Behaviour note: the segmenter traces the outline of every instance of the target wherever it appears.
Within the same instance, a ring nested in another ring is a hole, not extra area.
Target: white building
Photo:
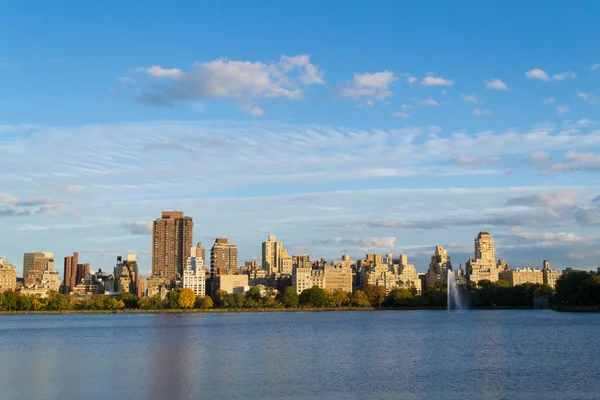
[[[204,266],[204,261],[201,256],[200,249],[196,247],[191,247],[191,255],[188,260],[183,272],[182,287],[190,289],[198,296],[205,297],[205,284],[206,274]]]

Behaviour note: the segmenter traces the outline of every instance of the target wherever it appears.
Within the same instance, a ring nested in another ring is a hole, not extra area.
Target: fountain
[[[447,309],[449,313],[453,308],[456,310],[462,310],[464,309],[458,288],[454,272],[450,268],[447,271]]]

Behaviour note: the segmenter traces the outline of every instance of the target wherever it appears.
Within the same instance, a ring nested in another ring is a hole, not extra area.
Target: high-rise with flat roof
[[[238,268],[238,250],[236,245],[229,243],[227,238],[217,238],[211,250],[211,274],[216,275],[227,275],[236,273]]]
[[[77,283],[78,257],[78,253],[74,252],[72,256],[66,256],[64,259],[64,272],[63,276],[64,282],[64,293],[67,294],[75,287]]]
[[[47,252],[33,252],[29,253],[24,253],[23,270],[24,286],[30,286],[41,282],[43,277],[43,273],[47,271],[54,271],[54,257],[53,253]]]
[[[193,221],[191,217],[186,217],[183,212],[173,211],[163,211],[161,218],[156,219],[153,224],[152,265],[152,276],[168,279],[175,279],[178,275],[181,276],[184,268],[190,255],[190,250],[192,246],[193,225]]]

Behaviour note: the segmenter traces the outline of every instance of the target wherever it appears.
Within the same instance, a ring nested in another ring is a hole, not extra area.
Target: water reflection
[[[1,400],[32,399],[72,399],[101,400],[109,398],[126,399],[320,399],[438,399],[531,399],[596,399],[599,391],[600,354],[595,341],[600,322],[600,314],[577,314],[523,311],[471,311],[458,314],[430,311],[410,312],[365,312],[309,313],[54,316],[0,317],[0,396]]]

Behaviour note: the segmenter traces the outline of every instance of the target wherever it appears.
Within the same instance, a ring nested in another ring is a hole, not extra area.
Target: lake
[[[267,313],[62,315],[34,315],[0,316],[0,396],[1,400],[28,399],[217,399],[598,399],[600,395],[600,313],[560,313],[551,311],[513,310],[493,311],[483,310],[451,314],[441,311],[418,311]]]

